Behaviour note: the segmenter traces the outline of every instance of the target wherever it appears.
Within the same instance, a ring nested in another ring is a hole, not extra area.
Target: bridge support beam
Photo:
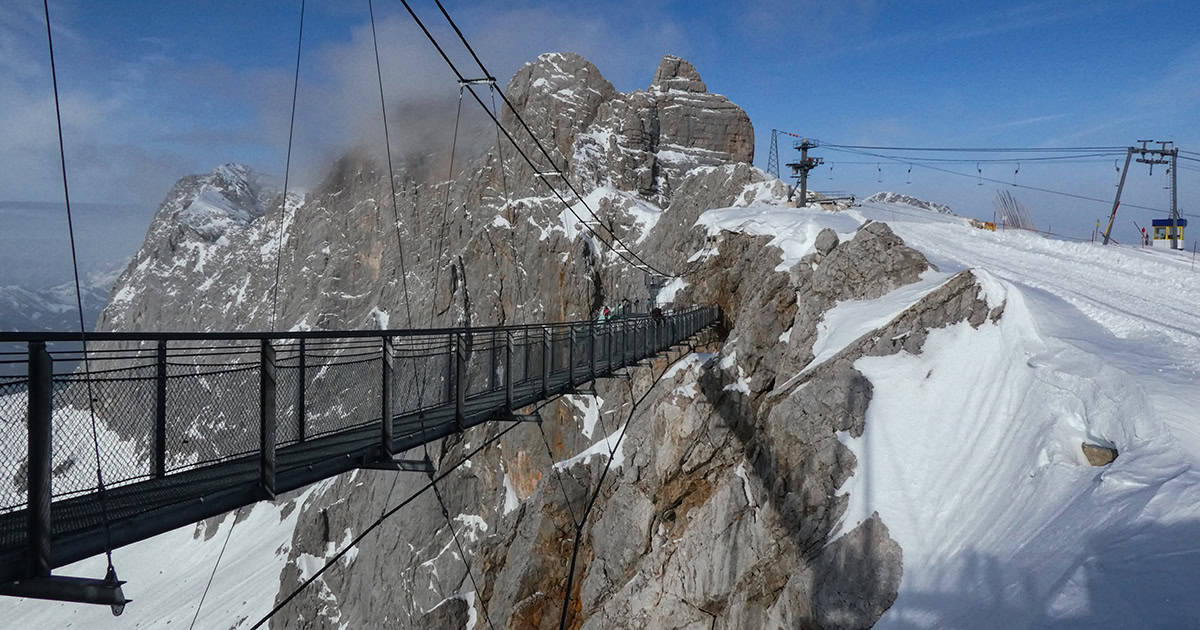
[[[28,369],[29,373],[27,418],[28,426],[28,452],[27,497],[29,538],[27,571],[30,576],[41,577],[49,576],[51,571],[51,541],[52,537],[51,516],[52,483],[52,360],[43,341],[34,341],[29,343]]]
[[[260,457],[259,484],[262,495],[267,499],[275,499],[275,489],[276,403],[276,370],[275,351],[269,340],[263,339],[261,343],[260,358]]]

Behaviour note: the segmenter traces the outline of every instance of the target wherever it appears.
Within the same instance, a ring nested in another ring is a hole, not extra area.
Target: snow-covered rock
[[[881,191],[870,196],[864,201],[874,203],[886,203],[902,205],[932,211],[943,214],[954,214],[948,205],[923,200],[907,195],[893,192]]]

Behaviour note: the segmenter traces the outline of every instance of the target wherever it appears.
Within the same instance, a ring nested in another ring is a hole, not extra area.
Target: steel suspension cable
[[[652,270],[659,275],[667,277],[675,277],[675,275],[664,273],[656,269],[639,256],[633,253],[619,238],[611,227],[604,224],[592,209],[586,200],[572,184],[563,170],[561,179],[587,211],[590,216],[605,229],[609,232],[610,238],[620,246],[641,264]],[[485,76],[491,78],[494,84],[494,77],[483,63],[461,30],[452,18],[440,0],[434,0],[437,6],[464,46],[468,51]],[[513,114],[551,166],[557,167],[551,155],[504,93],[501,90],[500,97],[513,113]],[[609,247],[615,252],[616,248],[609,243]],[[590,230],[604,241],[600,234]],[[402,0],[407,5],[408,0]]]
[[[290,170],[290,161],[293,143],[295,117],[298,89],[305,10],[305,0],[301,0],[299,28],[290,119],[288,140],[285,163],[284,181],[281,204],[277,245],[274,283],[272,291],[270,329],[273,333],[276,325],[276,309],[282,257],[284,224],[288,208],[288,190]]]
[[[446,186],[446,190],[438,236],[436,250],[432,257],[433,279],[428,322],[428,327],[432,329],[435,315],[438,288],[440,280],[441,259],[448,221],[448,214],[454,170],[454,163],[462,106],[462,88],[460,85],[457,110],[449,162],[449,170]],[[429,366],[429,361],[424,361],[421,376],[417,378],[418,420],[422,436],[426,429],[422,402],[424,398]],[[390,500],[402,471],[397,470],[384,503],[385,507]],[[430,462],[428,442],[423,441],[421,445],[426,463]],[[453,345],[449,350],[452,357],[455,351]]]
[[[378,46],[378,42],[372,0],[368,0],[368,4],[373,46],[384,133],[385,149],[388,167],[388,177],[390,188],[393,213],[393,221],[398,247],[398,255],[406,314],[406,327],[412,328],[413,322],[404,256],[404,251],[400,229],[400,220],[396,197],[395,178],[390,143],[390,139]]]
[[[82,302],[78,260],[70,198],[62,125],[61,110],[55,63],[51,21],[47,0],[43,0],[55,109],[61,171],[76,298],[85,380],[88,398],[88,405],[96,470],[97,484],[104,532],[107,573],[106,579],[116,579],[112,556],[111,534],[108,511],[106,486],[103,479],[93,385],[91,374],[86,327]]]
[[[378,43],[372,0],[368,0],[368,4],[374,56],[377,73],[377,81],[379,93],[388,169],[388,177],[390,188],[393,213],[393,225],[396,237],[407,328],[413,328],[410,292],[408,287],[403,244],[400,229],[400,218],[397,203],[395,184],[395,175],[391,153],[390,138]],[[424,413],[421,409],[424,396],[424,378],[418,380],[418,416],[422,437],[425,433]],[[385,501],[390,501],[401,471],[397,471]],[[381,423],[392,422],[390,408],[380,419]],[[427,443],[422,443],[426,460],[429,461]],[[387,344],[382,351],[387,352]]]

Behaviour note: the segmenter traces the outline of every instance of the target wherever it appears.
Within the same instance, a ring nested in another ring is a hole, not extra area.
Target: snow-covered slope
[[[873,392],[862,436],[838,435],[858,459],[856,471],[838,492],[850,498],[840,531],[844,533],[877,512],[903,550],[903,576],[898,596],[877,627],[999,628],[1092,625],[1119,627],[1190,627],[1200,619],[1200,602],[1190,593],[1200,581],[1200,470],[1200,389],[1200,274],[1190,270],[1190,259],[1162,251],[1050,240],[1026,231],[992,232],[970,228],[967,220],[904,204],[871,202],[843,214],[797,208],[782,222],[780,209],[769,205],[710,211],[700,221],[715,228],[771,234],[787,265],[815,250],[815,235],[824,227],[845,234],[847,222],[882,221],[940,268],[924,281],[875,300],[844,302],[825,314],[809,370],[858,337],[899,315],[922,293],[959,270],[972,269],[990,306],[1003,306],[1003,317],[976,327],[963,322],[931,331],[921,353],[860,358],[853,365],[870,380]],[[1089,465],[1080,447],[1085,443],[1116,448],[1118,459],[1103,468]]]

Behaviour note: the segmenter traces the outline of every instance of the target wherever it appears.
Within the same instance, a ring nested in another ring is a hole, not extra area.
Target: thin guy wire
[[[680,357],[666,366],[637,401],[633,401],[627,419],[618,436],[616,443],[607,459],[601,475],[590,497],[577,528],[569,568],[568,577],[563,600],[559,629],[565,630],[578,553],[584,527],[588,517],[594,506],[613,461],[611,454],[619,447],[625,436],[638,406],[645,400],[671,368],[691,353],[683,353]],[[630,390],[632,399],[632,384],[630,383]]]
[[[433,490],[441,508],[442,513],[445,519],[453,540],[458,550],[460,558],[462,561],[466,570],[466,574],[470,581],[477,597],[481,600],[482,594],[474,577],[469,560],[460,541],[440,492],[435,484]],[[485,620],[489,628],[494,630],[494,626],[487,611],[487,607],[481,605]]]
[[[411,503],[420,496],[433,487],[434,483],[447,477],[469,459],[499,439],[521,423],[513,422],[496,435],[488,439],[450,468],[433,479],[419,490],[394,507],[384,513],[339,551],[327,560],[324,565],[291,592],[270,611],[250,628],[253,630],[260,627],[269,620],[332,566],[338,562],[346,553],[386,520]]]
[[[78,262],[71,209],[59,99],[48,0],[43,0],[46,24],[54,98],[63,187],[74,278],[84,370],[96,468],[97,482],[104,529],[106,558],[109,571],[113,570],[111,535],[107,505],[106,488],[103,480],[93,388],[87,345],[87,336],[83,310],[79,277]]]
[[[287,197],[290,169],[290,159],[292,151],[294,130],[294,124],[298,90],[298,82],[300,66],[305,8],[305,0],[301,0],[300,17],[291,111],[289,126],[289,133],[285,164],[285,170],[277,244],[275,274],[272,292],[270,330],[274,332],[276,323],[276,310],[283,244],[283,231],[284,221],[287,211]]]
[[[228,531],[218,556],[209,577],[189,627],[190,630],[194,627],[199,615],[216,573],[233,531],[236,526],[238,513],[240,515],[241,507],[234,511],[234,519]]]

